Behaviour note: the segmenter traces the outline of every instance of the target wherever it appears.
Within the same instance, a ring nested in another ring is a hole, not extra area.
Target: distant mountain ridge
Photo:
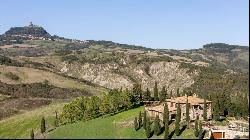
[[[165,50],[163,49],[156,49],[148,48],[141,46],[124,44],[116,43],[111,41],[99,40],[85,40],[83,41],[74,39],[70,39],[62,37],[55,35],[50,35],[43,27],[36,25],[34,25],[31,21],[30,24],[28,26],[20,27],[12,27],[7,31],[4,34],[0,35],[0,45],[3,40],[7,41],[12,40],[12,43],[19,43],[14,41],[16,41],[19,40],[21,44],[21,41],[20,40],[32,40],[36,39],[49,40],[66,41],[73,42],[77,42],[84,43],[89,42],[89,44],[102,45],[106,46],[104,47],[113,46],[121,46],[134,47],[138,49],[155,50]],[[202,49],[209,50],[220,53],[221,52],[230,51],[234,49],[244,49],[248,50],[250,49],[246,46],[235,45],[231,45],[224,43],[212,43],[204,45]],[[198,49],[193,49],[196,50],[200,50]]]
[[[129,49],[145,51],[152,51],[156,53],[161,54],[167,53],[171,55],[183,55],[183,52],[181,51],[170,49],[156,49],[148,48],[141,46],[132,45],[116,43],[111,41],[99,40],[80,40],[70,39],[62,37],[55,35],[51,35],[42,27],[35,25],[31,22],[30,25],[22,27],[12,27],[2,35],[0,35],[0,46],[14,44],[22,44],[26,40],[47,40],[63,42],[67,42],[63,48],[69,50],[67,49],[72,49],[77,50],[83,48],[88,48],[91,46],[103,46],[103,49],[121,48],[124,50]],[[191,55],[190,57],[198,60],[202,60],[201,56],[208,60],[212,60],[226,66],[231,69],[237,70],[239,69],[245,72],[249,72],[249,47],[245,46],[235,45],[231,45],[224,43],[212,43],[203,45],[203,48],[198,49],[184,50],[190,54],[197,53],[199,55]]]

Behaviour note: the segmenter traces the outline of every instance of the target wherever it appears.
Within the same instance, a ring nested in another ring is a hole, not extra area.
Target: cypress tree
[[[154,89],[154,101],[159,101],[158,92],[157,82],[155,82]]]
[[[164,110],[164,119],[163,119],[165,126],[164,135],[164,139],[169,139],[169,112],[167,103],[165,103]]]
[[[133,95],[132,96],[133,100],[132,98],[133,102],[133,105],[134,107],[140,104],[141,104],[142,100],[142,92],[140,84],[137,83],[133,85],[132,91]]]
[[[215,121],[218,121],[220,117],[219,112],[219,108],[218,99],[215,99],[214,103],[215,105],[214,104],[213,118]]]
[[[160,133],[161,132],[160,127],[160,123],[159,116],[157,115],[154,121],[154,134],[158,136]]]
[[[141,88],[141,84],[138,85],[138,89],[140,104],[143,100],[142,96],[143,92]]]
[[[138,124],[139,128],[139,130],[142,126],[142,121],[141,110],[139,113],[138,123],[139,125]]]
[[[45,122],[45,118],[43,117],[42,116],[41,123],[41,133],[44,133],[46,130]]]
[[[231,105],[231,101],[230,94],[227,94],[230,92],[226,90],[228,89],[224,90],[226,89],[224,89],[221,95],[221,97],[219,101],[220,101],[220,106],[219,104],[221,112],[223,112],[224,116],[227,115],[227,111],[228,111]]]
[[[167,123],[165,123],[164,137],[164,139],[169,139],[169,124]]]
[[[166,94],[167,96],[166,92],[166,88],[167,87],[163,86],[161,92],[159,101],[160,100],[162,102],[166,100]]]
[[[146,135],[148,139],[151,135],[151,125],[150,127],[151,123],[150,125],[150,120],[151,119],[147,118],[146,129]]]
[[[180,124],[181,114],[181,110],[179,102],[177,105],[177,112],[175,122],[175,133],[178,137],[180,134]]]
[[[165,101],[168,97],[168,91],[165,85]]]
[[[176,93],[177,97],[180,97],[179,88],[177,88],[177,95]]]
[[[199,134],[198,125],[198,120],[196,116],[195,124],[195,128],[194,133],[197,138]]]
[[[207,121],[207,107],[206,100],[205,98],[204,103],[203,116],[204,121]]]
[[[146,131],[147,118],[146,111],[144,111],[143,120],[143,127]]]
[[[137,117],[135,117],[134,123],[134,127],[136,131],[137,131],[139,127],[138,128],[138,124]]]
[[[151,99],[151,94],[148,88],[147,88],[145,93],[144,100],[146,101],[150,101]]]
[[[54,126],[57,127],[59,126],[59,122],[57,112],[55,112],[55,115]]]
[[[173,97],[172,93],[172,89],[170,92],[169,98]]]
[[[164,125],[165,124],[169,122],[169,112],[167,103],[165,103],[164,105],[164,109],[163,120]]]
[[[30,133],[30,138],[33,139],[34,139],[34,133],[33,128]]]
[[[188,124],[190,120],[189,112],[190,106],[188,102],[188,98],[186,101],[186,123]]]
[[[199,121],[199,130],[198,128],[199,134],[199,139],[201,139],[203,130],[202,129],[202,121]]]

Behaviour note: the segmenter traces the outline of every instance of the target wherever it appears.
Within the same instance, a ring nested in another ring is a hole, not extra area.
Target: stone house
[[[195,120],[196,118],[196,116],[199,120],[203,120],[203,113],[204,103],[204,99],[198,98],[198,97],[195,93],[191,96],[185,96],[168,99],[166,99],[166,102],[168,106],[169,112],[169,119],[174,119],[175,115],[176,117],[177,106],[178,102],[180,104],[181,112],[181,120],[185,120],[187,114],[186,113],[186,103],[187,99],[190,106],[189,111],[190,120]],[[159,101],[157,105],[147,104],[145,105],[145,109],[150,117],[155,117],[157,114],[161,120],[163,120],[164,104],[165,103],[159,103]],[[212,102],[207,100],[206,99],[207,109],[207,119],[212,119]]]

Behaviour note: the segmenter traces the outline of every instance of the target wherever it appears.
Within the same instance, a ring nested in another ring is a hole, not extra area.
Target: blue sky
[[[108,40],[120,43],[132,44],[155,48],[162,48],[185,49],[198,48],[207,43],[216,42],[220,42],[232,44],[245,45],[249,44],[249,0],[39,0],[6,0],[1,2],[0,7],[0,35],[11,27],[18,26],[25,26],[31,21],[35,24],[42,26],[51,34],[75,39],[88,40],[92,39],[97,40]]]

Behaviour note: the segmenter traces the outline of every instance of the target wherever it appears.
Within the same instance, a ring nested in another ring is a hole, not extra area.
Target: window
[[[199,106],[199,108],[198,106],[199,110],[203,110],[203,107]]]
[[[173,107],[173,102],[171,102],[171,107]]]
[[[183,113],[183,116],[185,116],[185,113]]]
[[[193,106],[196,111],[198,108],[198,107],[199,106],[195,105]]]

